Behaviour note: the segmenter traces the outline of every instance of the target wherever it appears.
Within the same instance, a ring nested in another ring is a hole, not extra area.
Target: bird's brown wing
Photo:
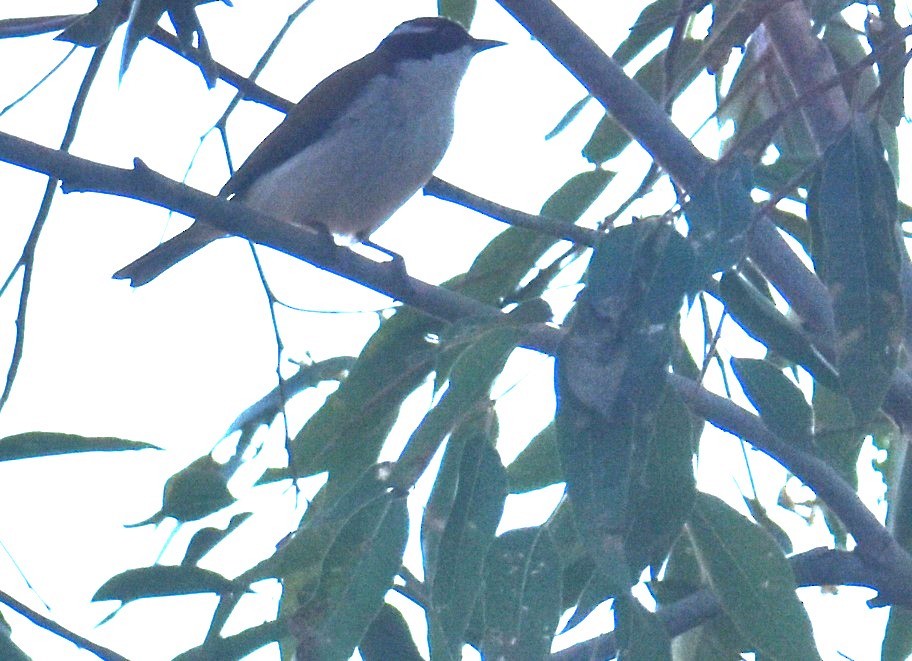
[[[258,146],[222,188],[219,195],[226,196],[242,194],[260,176],[278,166],[303,150],[318,139],[353,101],[366,78],[370,76],[372,67],[364,57],[338,70],[322,81],[307,94],[301,100],[288,114],[282,123],[273,130]]]

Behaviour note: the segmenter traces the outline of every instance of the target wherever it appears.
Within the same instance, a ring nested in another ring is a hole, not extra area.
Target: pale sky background
[[[90,596],[111,574],[152,563],[174,524],[126,530],[120,526],[144,519],[159,508],[163,480],[214,446],[237,414],[275,386],[276,348],[265,299],[245,241],[221,240],[138,291],[110,278],[113,272],[185,225],[186,220],[139,202],[86,194],[58,195],[39,247],[29,312],[25,354],[12,397],[0,416],[0,435],[37,430],[120,437],[157,444],[167,451],[71,456],[0,464],[0,539],[50,608],[49,617],[135,660],[162,660],[201,642],[216,598],[195,596],[131,603],[110,623],[94,628],[113,608],[112,602],[89,604]],[[452,147],[436,174],[475,193],[532,213],[568,177],[589,168],[578,152],[601,113],[593,102],[571,128],[551,142],[542,138],[584,92],[580,86],[494,2],[482,0],[472,32],[478,37],[506,40],[510,45],[477,56],[462,86]],[[225,83],[207,91],[198,70],[153,43],[142,43],[123,82],[116,81],[122,29],[110,50],[86,108],[73,152],[98,161],[127,167],[137,155],[159,172],[180,180],[198,144],[234,93]],[[295,101],[331,71],[369,51],[400,21],[437,12],[435,1],[316,0],[289,34],[258,81],[266,88]],[[390,305],[386,298],[288,257],[260,249],[271,284],[282,301],[323,314],[279,312],[286,358],[301,360],[356,353],[377,326],[377,311]],[[502,225],[461,208],[419,194],[372,238],[404,255],[410,274],[436,284],[463,271]],[[241,73],[248,72],[298,1],[235,0],[233,9],[217,2],[199,9],[215,60]],[[495,390],[503,435],[498,447],[506,463],[554,415],[550,359],[519,351]],[[203,524],[225,526],[232,512],[262,507],[271,514],[248,523],[202,565],[232,576],[269,552],[300,514],[284,487],[248,491],[253,469],[232,485],[240,506]],[[823,658],[874,658],[887,611],[866,609],[870,591],[843,589],[837,599],[808,588],[800,594],[812,607]],[[73,97],[91,53],[81,50],[38,92],[0,119],[0,130],[58,147]],[[18,256],[45,186],[44,178],[0,163],[4,223],[0,224],[0,270],[4,274]],[[0,42],[0,108],[23,93],[70,48],[41,36]],[[714,433],[703,448],[700,487],[736,505],[747,483],[739,446],[732,438]],[[640,3],[572,1],[559,4],[579,22],[602,30],[594,36],[609,52],[623,39]],[[232,153],[237,165],[282,118],[276,111],[245,102],[228,122]],[[20,644],[37,659],[95,659],[1,608]],[[227,176],[221,144],[214,132],[205,142],[187,183],[216,192]],[[586,217],[591,224],[609,212],[647,166],[639,148],[630,150],[623,173]],[[514,499],[502,528],[540,523],[559,492]],[[93,1],[0,3],[0,17],[70,13],[92,9]],[[238,609],[237,629],[271,617],[277,589],[265,584]],[[430,388],[416,394],[386,453],[391,458],[430,404]],[[4,553],[0,552],[0,587],[40,610],[41,606]],[[0,354],[6,362],[12,344],[17,293],[0,298]],[[773,506],[783,470],[751,452],[752,469],[771,474],[759,484],[764,503]],[[294,431],[329,391],[328,386],[295,400],[289,410]],[[282,429],[259,432],[267,448],[257,466],[283,461]],[[706,118],[706,110],[686,101],[675,108],[679,125],[692,132]],[[177,563],[196,525],[179,532],[162,561]],[[703,73],[691,100],[711,92],[711,78]],[[793,516],[772,513],[790,532],[802,530]],[[707,130],[698,142],[712,156],[715,132]],[[555,303],[570,301],[576,290],[566,287],[553,293]],[[274,651],[259,652],[255,659],[275,659]],[[600,628],[611,629],[602,610]],[[808,547],[820,544],[802,532]]]

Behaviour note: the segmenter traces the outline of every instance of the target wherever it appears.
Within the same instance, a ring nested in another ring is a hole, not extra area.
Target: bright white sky
[[[48,616],[133,659],[163,659],[201,642],[214,602],[209,596],[132,603],[110,623],[92,628],[113,609],[110,603],[88,604],[91,595],[111,574],[152,563],[172,527],[121,529],[159,509],[163,480],[212,447],[236,415],[275,385],[276,349],[265,300],[245,242],[221,240],[139,291],[110,278],[113,272],[185,225],[183,220],[137,202],[93,195],[58,196],[40,245],[30,304],[25,355],[12,397],[0,417],[0,435],[37,430],[120,437],[160,444],[167,452],[66,457],[0,464],[0,538],[51,610]],[[567,178],[588,167],[578,152],[600,113],[592,103],[574,127],[549,143],[542,138],[583,93],[582,88],[494,2],[482,2],[472,33],[511,44],[477,57],[462,87],[454,142],[437,175],[474,192],[532,213]],[[127,166],[136,155],[157,171],[180,180],[202,136],[219,116],[234,91],[222,83],[209,92],[196,69],[150,42],[140,47],[122,84],[116,82],[121,31],[112,47],[81,121],[74,153],[106,163]],[[401,20],[437,12],[432,1],[317,0],[298,22],[258,82],[289,99],[297,99],[330,72],[370,50]],[[342,314],[279,313],[287,358],[306,360],[356,353],[378,324],[375,311],[388,306],[388,299],[284,256],[261,250],[270,281],[279,298],[297,307]],[[473,257],[503,226],[433,198],[417,196],[372,238],[404,255],[410,274],[436,284],[465,270]],[[248,72],[298,1],[235,0],[233,9],[216,2],[199,10],[215,59],[239,72]],[[508,462],[552,414],[549,360],[526,354],[512,363],[499,390],[503,457]],[[30,99],[0,118],[0,130],[58,147],[70,105],[90,55],[81,51]],[[265,554],[296,518],[291,498],[274,488],[249,497],[247,484],[232,485],[246,509],[264,505],[276,519],[245,524],[230,549],[213,553],[204,565],[232,576]],[[864,591],[843,591],[844,598],[822,600],[810,589],[801,594],[835,627],[817,630],[824,651],[871,659],[873,637],[861,632],[882,630],[886,611],[868,611]],[[38,206],[45,182],[38,176],[0,164],[4,221],[0,227],[0,273],[15,262]],[[69,49],[44,36],[0,42],[0,108],[26,90]],[[633,3],[597,3],[576,0],[559,3],[582,25],[603,26],[597,38],[610,53],[634,18]],[[724,476],[700,484],[734,504],[746,482],[739,448],[724,436],[705,448],[720,458],[700,471]],[[236,164],[282,119],[276,111],[243,103],[228,126]],[[94,659],[3,610],[19,642],[39,659]],[[187,182],[214,193],[228,176],[219,140],[209,136]],[[94,2],[36,1],[3,5],[0,17],[70,13],[92,9]],[[602,217],[643,170],[645,159],[635,157],[588,219]],[[0,553],[0,588],[41,609],[8,558]],[[0,354],[5,361],[13,341],[16,296],[0,298]],[[505,527],[539,523],[547,512],[538,500],[532,508],[516,502]],[[259,622],[277,592],[268,586],[247,600],[247,625]],[[403,440],[430,402],[430,391],[421,393],[396,434]],[[327,391],[294,402],[290,421],[296,429]],[[282,461],[281,428],[267,432],[265,460]],[[195,527],[180,532],[162,560],[176,563]],[[706,116],[691,105],[678,119],[693,131]],[[773,505],[781,474],[760,486],[764,502]],[[710,92],[710,77],[702,76],[702,93]],[[565,302],[575,293],[569,289],[556,295]],[[207,524],[224,526],[230,515]]]

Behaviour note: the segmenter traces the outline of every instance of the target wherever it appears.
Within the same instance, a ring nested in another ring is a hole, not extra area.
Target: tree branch
[[[867,561],[892,573],[898,583],[912,585],[912,559],[874,515],[861,501],[852,486],[845,482],[836,470],[823,460],[802,449],[783,441],[766,426],[760,417],[738,406],[730,400],[712,393],[689,379],[671,373],[667,379],[692,411],[717,427],[749,442],[756,448],[778,461],[807,485],[837,514],[857,543],[857,550]]]
[[[527,213],[507,207],[469,192],[434,176],[425,186],[423,190],[424,194],[459,205],[513,226],[528,228],[538,233],[569,241],[579,245],[593,247],[597,245],[601,233],[578,225]]]
[[[817,548],[791,556],[789,560],[799,587],[839,585],[871,588],[878,591],[880,595],[889,594],[893,597],[886,603],[897,605],[912,606],[912,584],[895,585],[890,582],[892,577],[884,575],[879,567],[873,567],[856,553],[825,548]],[[721,605],[713,593],[707,589],[702,589],[657,610],[657,614],[670,637],[675,637],[707,622],[723,612]],[[590,661],[595,658],[613,658],[618,652],[616,636],[613,631],[551,654],[550,661]]]
[[[550,0],[499,0],[500,4],[540,42],[614,117],[637,142],[643,146],[683,189],[691,191],[699,184],[712,164],[673,123],[660,106]],[[762,216],[755,219],[749,238],[749,253],[764,273],[810,329],[831,338],[834,327],[833,313],[826,288],[789,247],[769,218]]]
[[[105,661],[129,661],[127,658],[107,648],[97,644],[73,632],[47,617],[35,611],[5,592],[0,591],[0,603],[4,604],[36,625],[72,643],[78,647],[94,654]]]
[[[59,179],[63,182],[63,192],[92,192],[129,197],[173,210],[191,217],[202,217],[227,232],[276,249],[308,262],[322,269],[354,281],[446,321],[454,321],[471,317],[497,319],[503,315],[499,310],[446,288],[434,286],[409,276],[389,263],[378,263],[347,248],[330,245],[323,234],[309,228],[280,223],[241,204],[212,196],[158,174],[137,160],[133,169],[113,167],[42,146],[0,131],[0,160]],[[555,347],[559,331],[542,323],[529,328],[528,346],[547,352]]]

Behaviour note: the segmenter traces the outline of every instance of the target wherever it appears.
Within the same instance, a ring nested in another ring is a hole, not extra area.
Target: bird
[[[369,236],[429,181],[451,142],[454,128],[454,107],[458,89],[473,56],[505,42],[472,37],[459,23],[443,17],[423,17],[402,22],[370,53],[332,73],[313,88],[290,111],[282,122],[261,142],[224,185],[218,195],[244,204],[278,222],[308,226],[369,244]],[[212,241],[229,234],[198,218],[188,229],[161,244],[115,273],[113,278],[130,280],[132,287],[142,286]]]

